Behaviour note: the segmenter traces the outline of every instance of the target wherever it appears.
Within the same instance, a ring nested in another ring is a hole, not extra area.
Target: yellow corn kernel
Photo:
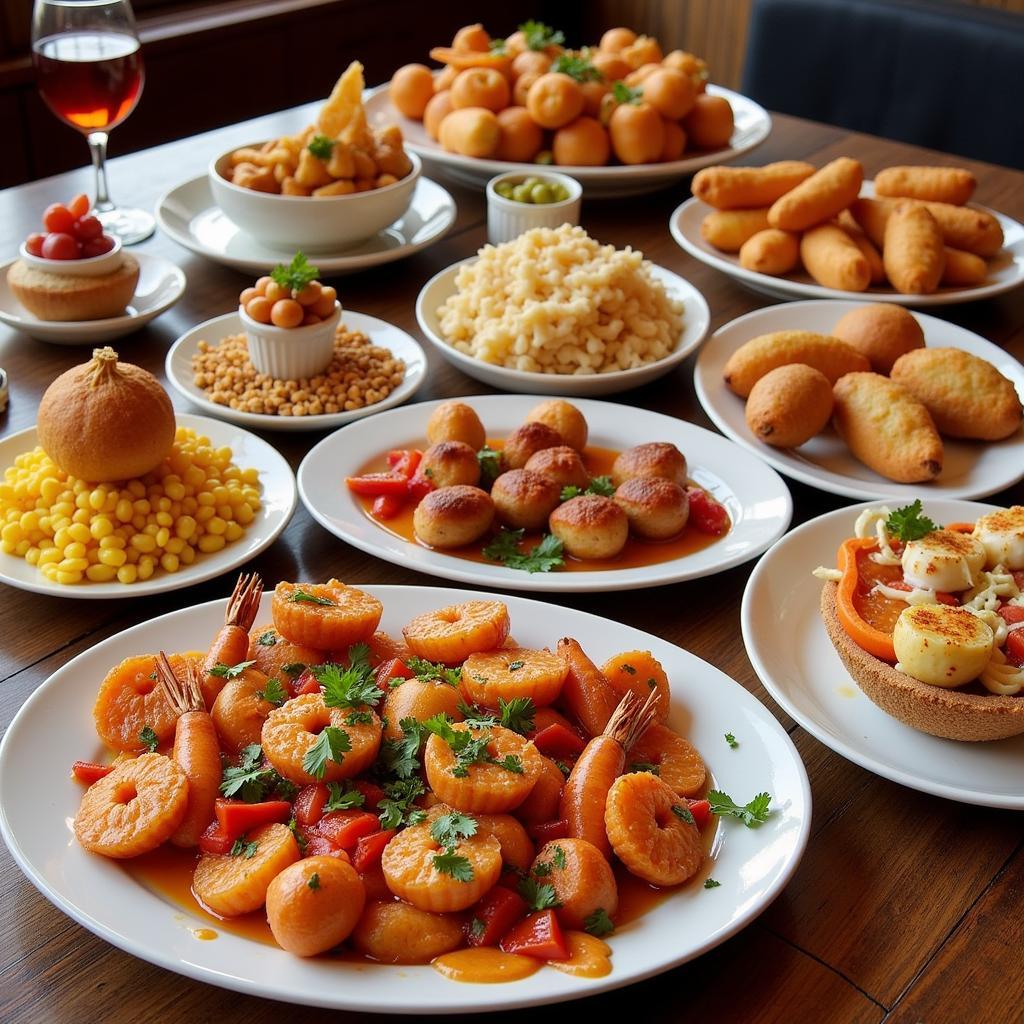
[[[124,565],[127,561],[127,555],[125,551],[114,548],[101,548],[99,552],[99,559],[100,563],[114,568],[118,568]]]
[[[39,557],[41,553],[38,547],[32,546],[25,554],[25,559],[27,563],[34,566],[38,564]]]
[[[90,503],[90,492],[86,490],[76,491],[75,500],[75,505],[77,509],[89,510],[91,508]],[[78,486],[78,482],[76,482],[76,490]]]
[[[237,540],[243,536],[245,529],[236,522],[228,522],[224,536],[229,543]]]
[[[131,521],[131,525],[135,531],[141,532],[147,524],[146,516],[141,514],[135,514]]]
[[[222,535],[226,532],[227,525],[226,521],[218,516],[214,516],[206,522],[206,529],[208,534],[218,535]]]
[[[29,534],[36,530],[40,529],[40,515],[35,511],[26,511],[20,515],[18,522],[21,528],[25,534]]]
[[[198,546],[200,551],[206,553],[210,553],[218,551],[224,547],[226,542],[223,535],[207,534],[199,538]]]
[[[155,550],[156,546],[156,540],[147,534],[142,533],[138,533],[131,538],[130,544],[136,550],[142,553],[149,553]]]
[[[178,537],[186,540],[194,534],[197,523],[195,519],[189,515],[184,515],[179,518],[175,524],[175,532]]]
[[[18,522],[12,522],[5,525],[0,532],[0,538],[7,544],[16,545],[24,536],[24,532]]]
[[[81,571],[63,571],[58,568],[54,574],[57,583],[67,585],[76,584],[82,581],[83,575]]]
[[[117,569],[117,579],[123,584],[130,584],[136,581],[138,573],[135,565],[124,565]]]
[[[186,565],[190,565],[194,562],[196,555],[196,549],[190,545],[186,545],[180,553],[179,558],[182,564]]]
[[[184,483],[193,487],[197,487],[203,484],[206,480],[206,475],[204,471],[196,465],[192,464],[184,471],[183,476]]]
[[[130,522],[134,514],[134,510],[131,501],[123,499],[119,500],[115,509],[115,515],[118,520],[123,523]]]
[[[46,578],[56,583],[57,568],[56,563],[47,563],[40,566],[40,570]]]
[[[215,517],[215,509],[210,505],[202,505],[197,511],[195,517],[198,523],[206,523]]]
[[[162,567],[166,572],[171,573],[178,571],[180,564],[178,556],[171,553],[166,553],[161,556],[160,563]]]
[[[29,539],[25,538],[17,543],[14,547],[14,554],[19,557],[24,557],[30,549],[32,545]]]
[[[165,492],[168,498],[174,501],[181,501],[185,496],[185,488],[180,479],[173,477],[169,477],[165,479]]]
[[[85,574],[88,579],[93,582],[111,582],[116,578],[117,572],[117,568],[104,564],[93,564],[88,567]]]
[[[170,530],[166,527],[160,527],[155,536],[156,543],[158,548],[165,549],[170,539]]]
[[[158,535],[161,528],[154,523],[147,523],[141,532],[155,539]]]
[[[81,559],[86,557],[87,550],[86,545],[80,542],[75,542],[68,545],[64,550],[64,558]]]
[[[113,524],[107,516],[102,515],[93,519],[90,525],[90,533],[93,538],[100,541],[111,536],[114,530]]]
[[[246,526],[253,522],[255,515],[254,510],[248,502],[244,502],[235,509],[234,516],[235,520],[242,526]]]
[[[258,470],[252,467],[242,469],[241,478],[244,482],[251,484],[257,484],[259,481],[259,474]]]
[[[88,561],[84,558],[65,558],[57,564],[58,570],[66,572],[83,572],[88,566]]]
[[[138,576],[139,580],[145,580],[150,578],[154,573],[156,564],[155,560],[144,555],[139,561],[138,566]]]
[[[73,523],[88,525],[91,519],[92,514],[92,510],[87,508],[80,508],[75,510],[72,519]]]
[[[174,518],[169,511],[161,511],[156,514],[155,519],[156,523],[161,527],[168,528],[174,524]]]
[[[212,493],[209,491],[201,491],[196,497],[199,506],[212,508],[216,503]]]
[[[146,491],[145,485],[139,480],[133,479],[126,484],[126,488],[130,493],[134,499],[142,499],[145,497]]]
[[[83,544],[87,544],[91,537],[91,533],[88,527],[80,523],[73,523],[67,530],[68,534],[72,540]]]
[[[100,548],[94,547],[87,550],[86,557],[90,565],[97,564],[99,563]]]
[[[101,487],[96,487],[89,495],[89,504],[91,508],[97,511],[101,510],[105,505],[107,497],[106,489]]]
[[[99,545],[101,549],[123,549],[127,543],[124,537],[115,533],[101,539]]]
[[[55,565],[63,558],[62,550],[56,547],[51,547],[41,551],[38,561],[40,566],[51,564]]]
[[[231,504],[226,503],[215,506],[215,510],[217,516],[225,520],[229,520],[233,519],[233,512]]]
[[[61,492],[63,487],[59,480],[53,477],[48,477],[41,482],[40,489],[40,496],[48,505],[53,503]]]

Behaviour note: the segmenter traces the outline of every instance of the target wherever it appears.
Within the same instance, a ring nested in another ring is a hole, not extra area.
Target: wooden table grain
[[[760,698],[788,729],[808,767],[815,805],[810,844],[796,875],[771,908],[745,931],[697,961],[637,985],[601,996],[601,1010],[626,1016],[642,1005],[644,1018],[774,1022],[1004,1022],[1024,1020],[1024,859],[1020,815],[937,799],[871,775],[816,742],[772,702],[748,662],[739,633],[740,599],[751,565],[715,577],[650,591],[562,596],[559,601],[653,632],[715,664]],[[53,908],[24,878],[4,848],[0,853],[0,1019],[11,1024],[162,1021],[272,1022],[283,1012],[280,1004],[211,987],[153,967],[101,941]],[[226,594],[223,577],[179,593],[94,603],[0,589],[0,728],[6,729],[20,705],[49,674],[81,651],[140,620]],[[680,251],[667,233],[668,215],[689,192],[682,184],[652,196],[583,203],[583,225],[600,240],[633,247],[692,281],[709,300],[713,329],[768,302]],[[977,200],[1024,221],[1024,174],[778,115],[773,134],[746,162],[804,158],[819,165],[841,154],[859,158],[869,177],[886,165],[938,162],[970,166],[979,177]],[[443,242],[403,262],[336,281],[345,306],[392,322],[418,336],[413,303],[422,284],[438,270],[473,253],[485,240],[485,207],[480,191],[449,185],[459,205],[458,220]],[[123,356],[162,377],[165,351],[184,330],[232,308],[247,277],[186,252],[159,233],[139,248],[177,261],[189,279],[180,303],[141,332],[116,344]],[[113,192],[124,204],[152,207],[161,192],[203,171],[210,157],[235,144],[293,129],[302,117],[284,112],[110,162]],[[433,584],[437,581],[366,555],[330,537],[300,506],[280,540],[250,565],[268,580],[335,576],[351,583]],[[0,419],[2,436],[34,424],[37,401],[52,378],[88,356],[88,349],[50,346],[0,327],[0,363],[12,378],[10,406]],[[0,193],[0,252],[13,252],[48,203],[91,189],[91,173],[84,169]],[[994,300],[932,310],[1024,358],[1024,289]],[[691,357],[673,375],[615,400],[711,427],[694,395]],[[416,401],[488,391],[428,351],[430,371]],[[848,503],[791,482],[797,523]],[[267,434],[295,468],[321,434]],[[303,1009],[303,1020],[347,1020],[369,1016]],[[529,1011],[542,1024],[563,1018],[566,1008],[550,1007]],[[1018,486],[992,500],[1023,503],[1024,487]],[[72,751],[40,751],[40,756],[75,757]]]

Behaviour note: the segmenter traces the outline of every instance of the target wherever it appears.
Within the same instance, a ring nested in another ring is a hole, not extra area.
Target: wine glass
[[[127,244],[141,241],[154,233],[155,219],[145,210],[116,207],[109,197],[105,165],[108,134],[132,112],[140,96],[144,80],[143,65],[133,12],[129,0],[34,0],[32,46],[40,93],[50,110],[64,122],[84,133],[89,145],[96,177],[95,211],[105,230]]]

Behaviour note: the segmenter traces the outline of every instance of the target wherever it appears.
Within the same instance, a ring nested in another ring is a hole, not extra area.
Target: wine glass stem
[[[105,165],[108,136],[107,132],[92,132],[87,135],[87,139],[95,172],[96,194],[94,207],[97,212],[105,212],[115,209],[114,204],[109,197]]]

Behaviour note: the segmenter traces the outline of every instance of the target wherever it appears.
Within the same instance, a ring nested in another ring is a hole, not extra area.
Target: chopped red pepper
[[[389,495],[405,496],[408,492],[408,482],[406,478],[393,473],[372,473],[361,476],[346,478],[346,485],[355,493],[366,496]]]
[[[547,960],[563,960],[568,958],[569,952],[560,926],[554,911],[549,909],[532,914],[516,925],[501,938],[499,945],[504,952],[515,953]]]
[[[716,535],[724,534],[728,529],[730,524],[728,514],[724,506],[701,488],[691,486],[686,489],[689,502],[689,523],[699,530]]]
[[[1008,624],[1014,624],[1020,622],[1024,622],[1024,607],[1020,606],[1003,603],[998,609],[998,613],[1004,620]]]
[[[414,449],[410,449],[400,453],[400,457],[392,466],[392,472],[408,480],[413,477],[419,467],[423,454],[420,450]]]
[[[467,943],[472,946],[496,946],[500,940],[527,912],[527,904],[517,893],[498,884],[481,898],[479,902],[469,911],[469,923],[467,929]]]
[[[407,499],[406,495],[381,494],[374,499],[371,511],[373,516],[379,519],[388,520],[396,517],[406,505]]]
[[[223,855],[228,853],[234,843],[234,839],[228,836],[220,826],[218,822],[214,821],[202,832],[197,845],[201,852],[213,855]]]
[[[109,774],[114,769],[114,765],[103,765],[81,761],[75,761],[72,767],[72,772],[75,778],[90,785]]]
[[[711,816],[709,801],[705,799],[693,800],[689,800],[689,809],[694,818],[697,829],[702,830],[708,823]]]
[[[306,843],[302,852],[304,857],[323,856],[333,857],[351,863],[350,858],[347,852],[321,836],[310,834],[306,839]]]
[[[538,843],[543,843],[551,840],[569,838],[568,822],[564,819],[559,819],[554,821],[527,825],[528,834]]]
[[[416,474],[407,482],[407,492],[413,501],[418,502],[424,498],[430,492],[435,489],[435,486],[429,478]]]
[[[329,795],[328,787],[321,783],[304,786],[297,795],[294,802],[293,813],[296,820],[300,826],[311,826],[320,820],[323,815],[323,810]]]
[[[386,794],[382,788],[371,782],[360,780],[354,780],[351,784],[352,787],[362,793],[365,799],[363,809],[367,811],[376,811],[381,800],[386,799]]]
[[[1024,630],[1017,630],[1010,633],[1006,643],[1006,653],[1009,661],[1018,667],[1024,667]]]
[[[559,723],[554,723],[539,731],[533,738],[534,744],[541,753],[549,757],[557,759],[578,757],[585,748],[585,742],[576,732]]]
[[[406,679],[413,678],[414,674],[400,658],[394,658],[382,663],[377,670],[375,681],[378,688],[387,691],[391,680],[396,679]]]
[[[292,687],[293,691],[296,696],[308,694],[319,693],[321,689],[321,685],[312,672],[307,668],[295,680]]]
[[[265,801],[257,803],[247,803],[243,801],[218,798],[213,807],[221,831],[233,841],[256,827],[273,822],[286,822],[290,819],[292,811],[291,804],[286,801]]]
[[[366,871],[379,863],[384,849],[397,832],[394,828],[376,831],[360,837],[357,842],[352,857],[353,866],[361,873]]]
[[[380,824],[376,815],[359,810],[343,810],[329,813],[323,816],[314,828],[317,834],[338,846],[347,849],[354,847],[360,838],[378,830]]]

